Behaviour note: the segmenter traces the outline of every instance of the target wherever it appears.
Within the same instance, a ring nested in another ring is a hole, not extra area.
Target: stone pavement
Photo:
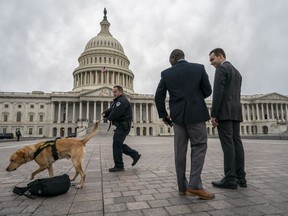
[[[202,177],[204,188],[216,194],[215,200],[205,201],[189,196],[178,196],[174,166],[173,151],[173,137],[127,137],[126,143],[140,152],[142,156],[135,168],[131,166],[132,159],[124,155],[125,172],[115,173],[109,173],[107,169],[113,166],[111,145],[112,137],[98,134],[87,143],[86,153],[84,164],[87,176],[84,188],[77,190],[73,185],[67,193],[56,197],[44,198],[38,197],[34,200],[12,194],[12,189],[15,185],[24,186],[30,182],[29,178],[31,173],[37,166],[35,162],[30,162],[22,166],[14,172],[9,173],[5,171],[11,153],[22,146],[36,142],[36,141],[0,142],[0,156],[1,160],[0,171],[0,215],[14,216],[19,215],[24,216],[49,215],[94,216],[101,215],[112,216],[116,215],[135,216],[142,215],[146,216],[183,215],[207,216],[244,215],[288,215],[288,161],[287,157],[288,147],[288,140],[243,140],[246,156],[246,165],[248,188],[239,188],[235,190],[214,188],[211,184],[211,180],[221,180],[223,172],[223,165],[222,152],[218,139],[209,139],[207,155]],[[70,160],[63,159],[54,163],[54,170],[56,176],[67,172],[71,177],[75,172]],[[42,178],[47,177],[49,173],[45,171],[35,177]]]

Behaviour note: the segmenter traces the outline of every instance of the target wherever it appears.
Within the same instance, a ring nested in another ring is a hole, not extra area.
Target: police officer
[[[19,142],[21,134],[20,130],[17,130],[16,134],[17,138],[18,143]]]
[[[114,86],[112,92],[114,97],[113,102],[110,108],[106,110],[102,113],[102,117],[109,120],[112,124],[116,126],[116,129],[114,130],[113,143],[113,151],[114,167],[109,169],[109,172],[115,172],[124,171],[124,165],[122,155],[123,157],[123,153],[129,156],[133,159],[132,166],[133,166],[137,163],[141,156],[137,151],[131,148],[127,144],[123,144],[126,137],[129,133],[131,128],[132,114],[132,109],[130,103],[123,93],[123,88],[120,86]]]

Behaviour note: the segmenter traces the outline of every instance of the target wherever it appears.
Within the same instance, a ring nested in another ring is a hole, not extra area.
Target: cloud
[[[1,39],[0,66],[1,70],[0,91],[20,91],[29,92],[35,90],[41,90],[46,92],[57,91],[70,91],[73,87],[73,71],[78,65],[78,59],[89,40],[98,34],[100,30],[100,23],[103,18],[103,8],[107,8],[111,34],[121,43],[130,62],[130,68],[135,75],[134,84],[134,92],[154,94],[160,78],[160,72],[170,66],[168,60],[171,51],[175,48],[180,48],[184,50],[187,60],[204,64],[212,84],[215,69],[208,64],[208,52],[215,47],[223,47],[227,54],[227,59],[239,69],[243,77],[243,83],[242,94],[249,94],[277,92],[288,96],[288,90],[286,82],[288,76],[286,70],[287,66],[285,54],[288,47],[286,41],[288,28],[286,23],[288,4],[285,0],[280,0],[272,2],[267,0],[217,0],[213,1],[207,0],[198,1],[194,0],[162,1],[149,0],[143,1],[125,0],[121,1],[107,0],[102,2],[70,0],[45,0],[41,1],[33,0],[2,0],[0,12],[0,29]]]

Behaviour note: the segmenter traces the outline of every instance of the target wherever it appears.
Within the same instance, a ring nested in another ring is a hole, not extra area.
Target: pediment
[[[80,96],[93,97],[106,97],[113,96],[112,93],[112,89],[108,87],[105,87],[95,90],[90,91],[83,94]]]
[[[257,98],[254,99],[256,99],[267,100],[265,99],[270,100],[288,100],[288,97],[277,93],[271,93],[269,94],[263,95]]]

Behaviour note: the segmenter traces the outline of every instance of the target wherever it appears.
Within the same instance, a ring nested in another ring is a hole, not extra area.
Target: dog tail
[[[96,122],[92,131],[89,135],[82,140],[82,143],[85,145],[96,133],[98,126],[98,122]]]

